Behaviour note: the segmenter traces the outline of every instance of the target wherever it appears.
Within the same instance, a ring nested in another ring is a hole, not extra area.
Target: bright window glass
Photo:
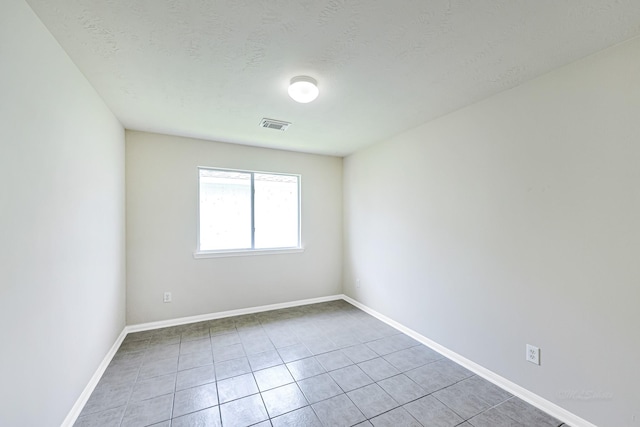
[[[199,251],[229,251],[263,249],[298,248],[300,244],[300,177],[296,175],[274,174],[258,172],[222,170],[199,168]]]
[[[298,208],[299,204],[298,189],[298,177],[289,175],[260,174],[256,173],[254,179],[255,197],[254,201],[255,223],[255,248],[285,248],[298,246]]]

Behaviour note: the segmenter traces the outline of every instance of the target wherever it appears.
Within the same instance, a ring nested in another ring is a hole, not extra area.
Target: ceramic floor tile
[[[367,361],[363,362],[358,365],[369,377],[375,381],[379,381],[383,379],[397,375],[401,372],[383,358],[377,358]]]
[[[140,367],[149,349],[132,352],[117,352],[114,356],[109,365],[109,368],[124,367]]]
[[[119,353],[137,352],[138,351],[145,350],[149,347],[150,339],[146,339],[142,340],[131,340],[127,341],[127,340],[123,341],[118,350]]]
[[[110,367],[105,373],[101,379],[99,384],[103,386],[110,386],[114,387],[131,385],[135,383],[139,376],[140,369],[133,367]]]
[[[341,351],[350,359],[355,363],[360,363],[378,357],[376,353],[364,344],[360,344],[355,346],[343,348]]]
[[[443,356],[425,346],[422,345],[413,347],[388,354],[383,357],[398,369],[403,372],[443,359]]]
[[[285,333],[281,334],[269,335],[271,341],[277,349],[285,347],[294,346],[292,345],[300,344],[300,340],[292,333]]]
[[[254,340],[246,342],[243,342],[243,347],[247,355],[252,355],[265,352],[274,350],[276,349],[269,339],[265,337],[264,339]]]
[[[372,383],[374,381],[369,377],[356,365],[352,365],[347,367],[336,370],[329,373],[339,386],[346,392],[359,388]]]
[[[360,422],[365,421],[365,417],[361,412],[345,394],[339,395],[312,405],[313,409],[324,426],[343,427],[352,426]]]
[[[173,417],[178,417],[185,414],[202,410],[203,409],[218,405],[218,396],[216,383],[211,383],[205,385],[199,386],[176,392],[174,398]]]
[[[312,354],[316,355],[324,353],[338,349],[338,348],[333,342],[326,338],[321,337],[314,339],[306,340],[302,340],[302,341]]]
[[[433,396],[443,403],[463,418],[468,419],[509,398],[511,395],[503,391],[487,381],[476,377],[472,377],[435,392]]]
[[[370,420],[374,427],[422,427],[422,425],[403,408],[397,408],[382,414]]]
[[[166,394],[173,393],[176,382],[176,373],[167,375],[155,377],[145,380],[136,383],[130,398],[130,402],[135,402]]]
[[[126,405],[128,401],[134,386],[134,384],[117,385],[103,384],[99,383],[98,385],[91,395],[84,407],[81,413],[82,416],[115,408]]]
[[[283,362],[279,354],[276,350],[272,350],[260,353],[251,354],[248,358],[251,369],[255,371],[264,369],[282,364]]]
[[[359,327],[357,330],[357,339],[362,343],[366,343],[381,339],[386,336],[374,328],[364,327]]]
[[[174,417],[171,424],[171,427],[222,427],[222,423],[221,423],[219,407],[216,406],[196,412],[190,413],[186,415],[178,417]]]
[[[242,345],[243,344],[235,344],[219,348],[214,348],[213,351],[214,362],[217,363],[246,356],[246,354]]]
[[[251,327],[241,328],[238,331],[240,336],[243,343],[247,342],[256,341],[261,341],[269,338],[267,331],[263,327],[259,326],[255,326]]]
[[[431,393],[451,385],[473,375],[472,373],[459,365],[447,359],[440,360],[409,371],[405,374],[428,392]]]
[[[365,416],[367,418],[371,418],[381,414],[399,406],[399,404],[377,384],[372,384],[352,391],[346,394]]]
[[[240,335],[236,332],[231,333],[219,335],[211,337],[211,343],[214,349],[219,349],[231,345],[237,344],[241,343]]]
[[[152,377],[164,375],[172,373],[177,372],[178,368],[178,357],[171,357],[166,359],[152,360],[146,361],[142,366],[138,375],[138,380],[147,379]]]
[[[124,405],[120,407],[88,415],[79,417],[73,427],[119,427],[126,408]]]
[[[151,339],[150,345],[160,345],[179,344],[181,339],[181,333],[177,329],[173,327],[164,328],[154,331],[155,332]]]
[[[134,341],[150,340],[156,332],[152,330],[149,331],[133,332],[127,334],[127,335],[123,341],[123,343]]]
[[[260,395],[257,394],[236,400],[220,405],[222,423],[224,427],[244,427],[262,422],[268,419],[267,413]]]
[[[186,331],[182,333],[181,337],[181,341],[183,342],[199,340],[207,338],[207,339],[210,337],[209,328],[202,329],[198,329]]]
[[[165,345],[159,346],[155,348],[147,350],[144,357],[145,361],[152,360],[166,359],[172,357],[177,357],[180,352],[180,344],[172,344],[170,345]]]
[[[252,372],[247,357],[241,357],[243,358],[233,359],[218,363],[215,364],[215,372],[217,380],[222,380],[236,376]]]
[[[510,393],[504,390],[484,379],[477,376],[473,376],[465,380],[461,381],[461,383],[468,387],[473,392],[479,395],[492,406],[497,405],[513,397]]]
[[[153,425],[157,427],[169,427],[173,416],[173,426],[196,425],[248,425],[261,427],[318,426],[322,423],[313,408],[317,409],[327,424],[415,426],[418,421],[437,426],[455,423],[460,427],[534,426],[557,427],[560,422],[465,369],[386,324],[343,301],[328,302],[170,327],[127,335],[83,409],[75,425]]]
[[[215,381],[215,374],[213,365],[210,365],[177,372],[176,390],[180,390],[188,388],[213,382]]]
[[[311,407],[307,405],[307,407],[302,408],[274,418],[271,420],[273,427],[323,427],[322,424]]]
[[[525,427],[525,425],[496,410],[494,407],[468,420],[468,423],[475,427]],[[526,427],[532,427],[531,425]]]
[[[254,372],[254,375],[260,391],[264,391],[294,382],[294,380],[285,365],[281,365]]]
[[[400,404],[404,404],[425,396],[428,394],[425,390],[405,375],[401,374],[378,382],[381,387]]]
[[[321,374],[298,382],[299,387],[303,392],[305,396],[310,403],[315,403],[320,401],[337,395],[343,393],[342,389],[338,385],[329,374]]]
[[[381,356],[419,345],[418,342],[404,334],[397,334],[367,343],[367,346]]]
[[[340,333],[332,334],[330,336],[331,341],[335,344],[337,348],[341,348],[348,347],[360,344],[360,342],[358,339],[357,334],[353,333],[341,332]]]
[[[249,373],[244,375],[234,377],[217,382],[219,396],[219,400],[221,404],[234,400],[258,393],[258,389],[253,374]]]
[[[281,357],[284,362],[286,363],[308,357],[312,356],[312,353],[308,350],[304,344],[296,344],[288,347],[278,348],[277,350]]]
[[[427,396],[404,405],[404,407],[417,421],[426,426],[441,427],[451,427],[456,426],[464,421],[464,420],[443,404],[433,397]]]
[[[269,416],[273,418],[283,414],[303,407],[308,405],[307,401],[297,384],[294,383],[263,392],[261,394]]]
[[[315,358],[311,357],[291,362],[286,365],[294,379],[297,381],[314,376],[327,372]]]
[[[525,425],[533,425],[543,427],[557,427],[562,424],[560,421],[518,398],[514,397],[495,407],[496,410]]]
[[[316,360],[328,371],[339,369],[353,364],[352,360],[347,357],[342,351],[338,350],[326,353],[316,356]]]
[[[128,405],[121,424],[122,427],[130,427],[145,426],[164,421],[169,420],[171,416],[173,400],[173,395],[170,394],[134,403]]]
[[[230,319],[219,319],[210,322],[210,327],[209,331],[212,338],[215,336],[236,332],[235,324],[232,322],[224,322]]]
[[[213,358],[211,350],[204,350],[180,355],[178,362],[178,370],[185,370],[194,368],[213,364]]]
[[[207,339],[202,339],[191,341],[181,342],[180,347],[180,355],[182,355],[197,352],[207,352],[205,351],[212,352],[211,341],[208,337]]]

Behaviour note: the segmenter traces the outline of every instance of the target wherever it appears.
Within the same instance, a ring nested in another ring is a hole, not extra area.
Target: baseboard
[[[73,426],[98,383],[127,334],[125,327],[120,334],[101,362],[96,371],[83,391],[62,423],[60,427],[71,427]]]
[[[201,315],[185,317],[161,321],[130,325],[125,328],[127,333],[144,331],[198,322],[236,316],[294,307],[319,303],[343,299],[344,295],[335,295],[287,302],[226,311]]]
[[[598,427],[593,424],[557,405],[543,398],[474,362],[395,321],[346,295],[342,295],[343,299],[351,304],[391,326],[427,346],[461,365],[472,372],[496,385],[572,427]]]

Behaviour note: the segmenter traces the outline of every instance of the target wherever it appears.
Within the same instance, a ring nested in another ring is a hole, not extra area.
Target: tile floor
[[[459,426],[464,427],[561,426],[561,422],[475,375],[464,368],[344,301],[324,303],[209,321],[131,334],[127,336],[77,420],[75,426],[214,426],[235,427],[255,425],[260,427],[311,426]]]

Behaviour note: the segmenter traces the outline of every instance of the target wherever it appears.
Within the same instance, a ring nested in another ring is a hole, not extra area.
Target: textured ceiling
[[[478,0],[474,1],[274,0],[26,0],[126,128],[315,153],[344,155],[528,80],[550,70],[640,34],[640,0]],[[286,90],[290,78],[302,74],[317,78],[321,92],[317,101],[302,106],[289,99]],[[293,122],[287,133],[262,128],[257,125],[263,117]]]

